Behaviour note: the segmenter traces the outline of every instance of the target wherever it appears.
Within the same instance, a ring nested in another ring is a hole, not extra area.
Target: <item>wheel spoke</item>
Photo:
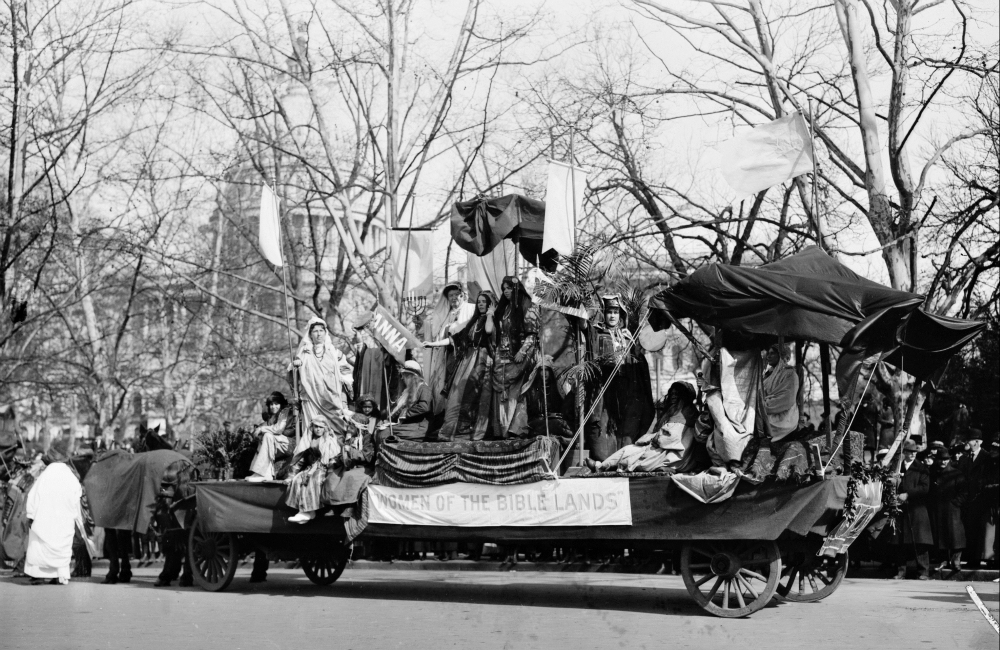
[[[817,593],[821,590],[817,586],[816,582],[812,574],[810,574],[806,577],[811,588],[814,593]]]
[[[743,581],[744,585],[750,594],[753,598],[753,600],[756,600],[760,597],[750,582],[741,576],[740,577]]]
[[[741,568],[741,573],[766,583],[767,579],[762,574],[749,570],[750,569]]]
[[[724,579],[720,575],[716,580],[712,588],[707,596],[707,600],[710,601],[712,600],[722,583]]]
[[[831,584],[832,580],[828,579],[827,576],[820,572],[818,572],[814,575],[823,582],[825,586],[829,586]]]
[[[741,609],[746,608],[746,604],[742,594],[743,583],[745,582],[743,578],[738,573],[736,577],[735,593],[738,602]]]
[[[701,548],[692,546],[691,548],[692,552],[696,553],[705,557],[711,559],[716,555],[713,553],[702,550]]]
[[[696,587],[699,587],[706,582],[716,576],[712,573],[708,573],[708,574],[704,576],[698,580],[694,583]]]
[[[702,569],[707,570],[711,568],[711,563],[697,563],[695,564],[690,564],[689,567],[693,570],[698,570]]]
[[[741,560],[741,565],[745,567],[746,566],[757,566],[770,565],[773,560],[765,558],[759,558],[745,561]]]
[[[729,595],[731,580],[725,580],[723,593],[722,608],[727,610],[729,607]]]

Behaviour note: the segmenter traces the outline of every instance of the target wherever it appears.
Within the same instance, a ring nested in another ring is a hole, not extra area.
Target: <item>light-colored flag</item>
[[[545,201],[545,212],[542,251],[555,250],[561,255],[571,255],[575,247],[577,219],[582,215],[584,192],[587,180],[586,170],[550,159],[548,167],[548,177]]]
[[[434,258],[433,237],[434,231],[429,229],[394,229],[389,232],[391,239],[391,248],[397,289],[400,296],[427,296],[433,293],[433,270]]]
[[[471,253],[467,253],[467,262],[469,289],[469,297],[474,301],[480,290],[492,290],[497,297],[501,295],[501,285],[503,277],[514,274],[515,266],[516,245],[511,239],[505,239],[489,253],[481,257]]]
[[[262,188],[259,216],[260,227],[259,232],[259,243],[262,254],[272,264],[279,267],[283,265],[281,250],[280,229],[280,222],[277,197],[265,183]]]
[[[736,193],[739,200],[813,170],[813,151],[806,122],[800,112],[789,115],[759,126],[720,145],[721,171],[724,178]]]

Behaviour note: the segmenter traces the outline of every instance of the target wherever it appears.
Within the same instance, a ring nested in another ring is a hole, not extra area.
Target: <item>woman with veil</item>
[[[459,330],[441,340],[424,343],[424,347],[433,349],[449,346],[454,349],[458,363],[446,387],[447,399],[444,412],[444,423],[436,434],[436,440],[449,441],[457,439],[470,440],[482,440],[488,435],[490,427],[491,388],[490,367],[494,347],[494,336],[493,309],[496,303],[495,295],[489,290],[480,293],[476,300],[475,315]]]
[[[466,295],[459,283],[453,282],[446,285],[442,290],[438,300],[426,322],[425,329],[425,336],[429,336],[432,341],[446,340],[465,326],[475,313],[475,306],[465,300]],[[430,348],[425,355],[424,373],[432,394],[432,412],[436,416],[446,409],[446,399],[444,395],[448,382],[450,373],[454,371],[457,361],[456,350],[449,346]]]
[[[302,339],[295,354],[292,371],[297,370],[299,391],[301,401],[304,432],[310,432],[313,421],[322,421],[327,428],[332,427],[341,432],[346,424],[342,416],[345,407],[344,388],[353,386],[353,370],[342,353],[329,342],[326,323],[321,318],[314,316],[308,322],[306,335]],[[310,435],[302,435],[297,442],[295,454],[303,452],[310,445]]]

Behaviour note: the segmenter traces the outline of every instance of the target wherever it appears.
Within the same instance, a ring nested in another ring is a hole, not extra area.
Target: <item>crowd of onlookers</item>
[[[889,528],[880,531],[878,519],[871,530],[876,534],[870,549],[887,570],[902,578],[907,576],[924,579],[936,573],[947,575],[964,569],[997,568],[997,542],[995,533],[1000,499],[1000,444],[995,430],[987,434],[972,425],[969,410],[964,404],[958,404],[951,414],[936,421],[929,415],[925,437],[915,436],[904,441],[897,490],[902,516]],[[885,399],[879,408],[872,398],[866,396],[851,428],[864,434],[866,460],[880,463],[888,452],[895,436],[895,421],[891,402]]]

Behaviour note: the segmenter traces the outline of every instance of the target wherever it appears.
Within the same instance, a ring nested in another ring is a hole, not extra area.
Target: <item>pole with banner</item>
[[[275,266],[280,267],[282,274],[283,302],[283,311],[286,324],[287,342],[290,359],[294,401],[298,410],[299,400],[297,362],[294,357],[292,338],[288,308],[288,293],[286,271],[283,259],[280,235],[280,213],[278,203],[278,197],[265,182],[262,188],[259,216],[259,243],[261,251],[266,260]],[[297,412],[296,417],[296,446],[301,436],[301,414]]]

